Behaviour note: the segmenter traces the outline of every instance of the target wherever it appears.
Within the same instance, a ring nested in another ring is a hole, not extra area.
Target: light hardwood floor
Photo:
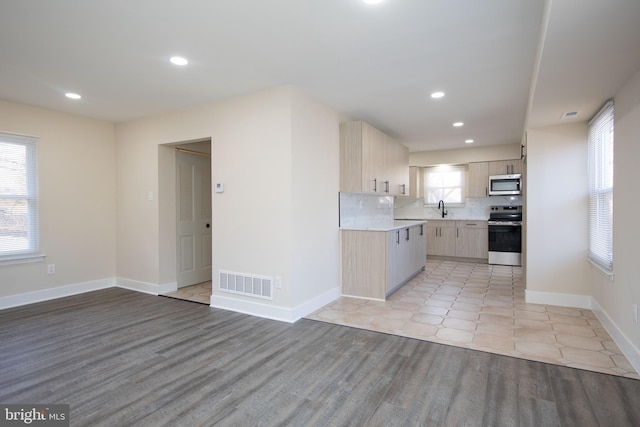
[[[288,324],[215,309],[199,304],[114,288],[0,311],[0,403],[69,403],[72,426],[321,426],[336,425],[373,426],[553,426],[640,426],[640,381],[627,378],[520,359],[306,319]]]

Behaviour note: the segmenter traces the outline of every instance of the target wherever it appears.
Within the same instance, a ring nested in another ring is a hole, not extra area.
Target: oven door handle
[[[490,227],[492,225],[497,226],[522,226],[522,222],[520,221],[491,221],[491,220],[487,222]]]

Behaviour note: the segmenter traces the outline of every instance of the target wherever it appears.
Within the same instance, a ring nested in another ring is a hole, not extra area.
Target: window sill
[[[596,268],[596,270],[607,278],[612,282],[616,281],[615,280],[615,275],[613,271],[609,271],[604,268],[598,263],[589,258],[588,259],[589,263],[594,267]]]
[[[0,257],[0,266],[1,266],[30,263],[43,262],[46,256],[47,255],[41,253],[33,254],[13,255]]]

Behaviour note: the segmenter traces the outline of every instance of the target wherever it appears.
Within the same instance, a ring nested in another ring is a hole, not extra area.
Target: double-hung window
[[[441,200],[448,204],[460,204],[464,203],[464,188],[465,178],[464,174],[465,170],[464,166],[453,166],[443,165],[440,166],[425,168],[424,179],[425,204],[437,204]]]
[[[6,263],[19,262],[40,257],[39,248],[37,176],[36,153],[36,139],[32,137],[0,132],[0,263]]]
[[[588,147],[589,195],[589,259],[602,270],[609,275],[613,275],[613,204],[614,170],[614,103],[610,100],[589,123]]]

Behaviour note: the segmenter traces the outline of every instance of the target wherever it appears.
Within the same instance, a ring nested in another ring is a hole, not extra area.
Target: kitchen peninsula
[[[342,279],[342,294],[348,296],[383,300],[417,274],[424,269],[426,261],[426,221],[381,221],[356,226],[354,225],[341,227]]]

